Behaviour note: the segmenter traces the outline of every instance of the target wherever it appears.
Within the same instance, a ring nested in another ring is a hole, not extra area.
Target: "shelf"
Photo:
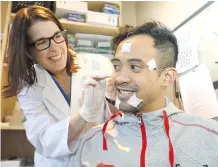
[[[100,12],[101,10],[104,6],[104,4],[108,4],[117,5],[121,6],[121,1],[86,1],[88,4],[88,10],[95,11],[96,11]]]
[[[23,126],[24,125],[6,125],[8,126],[4,125],[1,125],[1,130],[25,130]]]
[[[88,6],[94,5],[97,6],[101,6],[103,4],[108,4],[121,5],[121,2],[123,1],[84,1],[88,3]]]
[[[118,28],[116,27],[105,26],[90,24],[86,23],[72,22],[74,21],[62,20],[60,18],[60,21],[63,26],[68,32],[73,33],[80,33],[97,34],[102,35],[115,36],[117,34],[118,30]],[[13,20],[15,16],[15,14],[13,13],[11,13],[11,20]]]
[[[117,31],[118,33],[118,28],[116,28],[105,26],[101,26],[92,24],[84,23],[73,22],[65,20],[61,20],[61,22],[65,29],[70,32],[75,33],[83,33],[94,34],[105,35],[112,36],[116,35]]]

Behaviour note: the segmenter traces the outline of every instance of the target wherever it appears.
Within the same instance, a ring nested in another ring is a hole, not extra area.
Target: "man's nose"
[[[117,84],[127,83],[131,82],[131,79],[128,73],[126,72],[121,72],[123,73],[119,73],[116,77],[115,79]]]

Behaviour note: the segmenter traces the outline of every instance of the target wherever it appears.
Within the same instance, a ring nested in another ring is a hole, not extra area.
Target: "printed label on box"
[[[110,42],[98,42],[98,47],[110,47]]]
[[[78,45],[87,46],[91,46],[91,41],[87,40],[78,40],[77,46]]]

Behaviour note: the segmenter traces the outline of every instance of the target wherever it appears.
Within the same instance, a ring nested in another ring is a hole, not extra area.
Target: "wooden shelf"
[[[121,6],[121,1],[86,1],[88,4],[88,10],[95,11],[96,11],[100,12],[101,10],[104,6],[104,4],[110,4],[117,5]]]
[[[100,6],[103,4],[108,4],[121,5],[121,1],[84,1],[88,3],[88,6],[93,6],[91,5]]]
[[[105,26],[90,24],[86,23],[82,23],[76,22],[65,20],[60,19],[60,21],[63,26],[68,32],[73,33],[80,33],[97,34],[102,35],[115,36],[117,33],[118,32],[118,28],[116,27]],[[13,21],[15,14],[13,13],[11,13],[11,20]]]
[[[75,33],[87,33],[92,34],[107,35],[112,36],[116,35],[117,31],[118,33],[118,28],[116,28],[105,26],[101,26],[92,24],[84,23],[73,22],[65,20],[61,20],[61,22],[65,29],[70,32]]]
[[[2,126],[1,124],[1,130],[25,130],[23,126],[24,125],[7,125],[9,126],[4,125]]]

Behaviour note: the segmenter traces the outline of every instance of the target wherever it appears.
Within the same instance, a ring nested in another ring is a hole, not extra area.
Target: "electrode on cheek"
[[[118,97],[116,97],[115,105],[117,109],[120,109],[120,101]]]
[[[140,99],[136,97],[135,93],[127,102],[128,104],[136,108],[138,108],[138,106],[143,100]]]
[[[130,98],[126,103],[130,105],[135,108],[138,108],[138,106],[143,100],[136,97],[135,93],[134,95],[130,97]],[[116,96],[115,107],[116,105],[117,109],[120,109],[120,104],[121,102],[119,98],[117,97]]]
[[[156,69],[156,63],[154,59],[151,59],[147,64],[149,68],[150,72],[151,71],[155,69]]]

